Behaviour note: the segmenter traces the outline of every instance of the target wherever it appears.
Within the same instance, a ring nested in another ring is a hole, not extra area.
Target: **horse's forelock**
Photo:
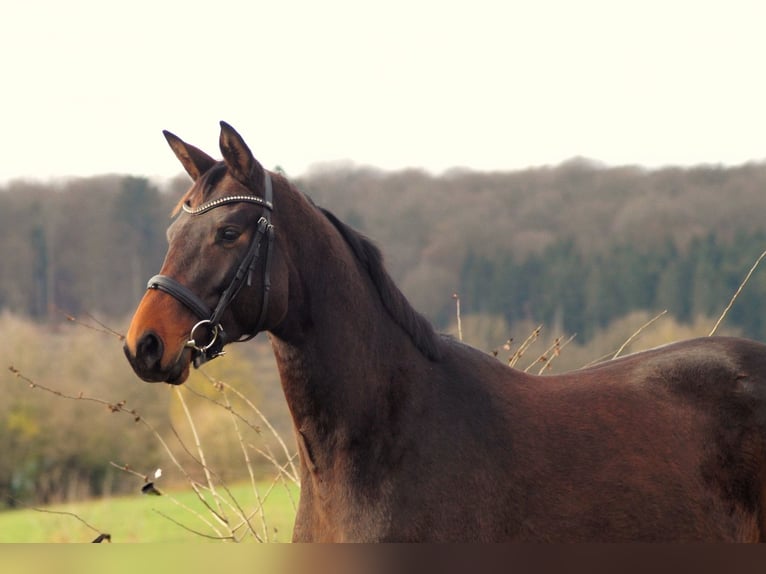
[[[222,162],[218,162],[204,174],[195,183],[182,197],[176,205],[171,213],[171,217],[175,217],[181,210],[183,205],[188,202],[189,205],[202,204],[211,196],[213,190],[223,178],[227,170],[226,165]]]

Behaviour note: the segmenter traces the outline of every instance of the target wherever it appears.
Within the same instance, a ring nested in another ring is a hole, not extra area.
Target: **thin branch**
[[[260,419],[277,441],[284,454],[286,459],[290,462],[291,471],[293,476],[299,477],[299,474],[293,462],[294,457],[291,454],[286,444],[279,433],[274,427],[266,416],[257,408],[253,402],[237,389],[231,385],[223,381],[217,379],[208,374],[202,367],[199,371],[217,388],[224,388],[232,392],[250,408]],[[296,480],[296,484],[299,484],[299,480]]]
[[[211,490],[192,478],[184,468],[184,473],[192,488],[200,501],[222,526],[229,528],[229,521],[223,514],[222,510],[217,503],[218,511],[214,508],[203,494],[200,489],[205,487],[209,491]],[[176,438],[179,444],[189,457],[198,465],[204,469],[206,465],[195,456],[187,446],[173,425],[170,425],[171,431]],[[216,493],[211,491],[211,495],[216,498]]]
[[[117,412],[128,414],[133,417],[135,422],[139,422],[144,425],[162,446],[171,461],[187,479],[200,500],[213,514],[224,526],[227,522],[221,517],[216,515],[212,508],[201,493],[197,484],[188,473],[184,467],[178,460],[166,442],[154,427],[134,409],[126,409],[124,400],[114,403],[97,398],[86,396],[81,393],[78,395],[70,395],[38,383],[26,376],[13,366],[9,366],[9,370],[18,378],[26,382],[32,389],[36,389],[44,391],[58,397],[70,400],[78,400],[94,402],[106,406],[110,412]]]
[[[457,293],[453,293],[452,297],[455,301],[456,305],[456,312],[458,335],[459,341],[463,341],[462,325],[461,321],[460,298]]]
[[[667,314],[668,310],[664,310],[644,324],[631,335],[617,350],[612,357],[612,359],[616,359],[632,341],[636,339],[643,331],[666,314]]]
[[[141,479],[145,482],[148,482],[148,476],[140,473],[132,469],[129,465],[125,464],[121,465],[110,460],[110,465],[122,471],[133,475]]]
[[[126,408],[126,401],[122,400],[115,403],[98,398],[87,396],[82,393],[75,395],[71,395],[41,384],[31,379],[25,375],[11,364],[8,368],[17,378],[26,382],[30,388],[45,391],[55,396],[69,400],[92,402],[106,406],[109,411],[113,413],[122,413],[133,417],[134,422],[143,424],[158,441],[164,449],[173,463],[188,477],[184,469],[158,431],[143,417],[134,409],[130,409]]]
[[[256,482],[252,464],[246,445],[235,414],[228,396],[224,389],[223,394],[226,401],[226,406],[231,418],[243,455],[250,479],[253,492],[259,507],[259,515],[265,542],[269,542],[268,528],[262,500]],[[260,540],[260,538],[253,528],[248,518],[243,513],[243,517],[248,527],[252,532],[254,536]]]
[[[36,507],[27,504],[9,495],[7,498],[17,504],[34,511],[42,513],[67,516],[75,518],[88,528],[98,534],[103,540],[107,540],[111,542],[111,535],[93,526],[76,513],[65,511],[60,511]]]
[[[537,327],[531,333],[520,346],[518,350],[509,358],[508,362],[508,366],[514,367],[518,362],[531,345],[538,339],[540,334],[542,330],[542,324]]]
[[[708,336],[713,336],[726,316],[741,292],[758,266],[766,255],[766,251],[764,251],[757,259],[736,291],[711,331]]]
[[[616,351],[612,351],[593,360],[582,366],[581,369],[587,368],[607,360],[617,358],[626,347],[631,342],[644,330],[667,313],[667,309],[654,317],[644,324],[627,339]]]
[[[278,470],[279,474],[283,475],[292,482],[297,485],[300,485],[300,477],[291,473],[287,468],[288,466],[292,469],[294,469],[294,460],[299,456],[297,452],[290,457],[284,464],[280,464],[269,448],[265,451],[251,444],[250,447],[262,456]]]
[[[534,363],[529,366],[528,369],[538,362],[543,363],[537,374],[542,375],[545,371],[550,369],[555,359],[559,357],[563,348],[573,341],[577,334],[573,334],[569,338],[562,342],[563,337],[559,337],[555,340],[553,345]]]
[[[164,493],[165,498],[170,500],[174,503],[190,513],[194,515],[216,533],[218,537],[222,537],[222,535],[215,526],[196,510],[181,502],[171,495]],[[134,470],[128,464],[121,465],[111,461],[110,464],[120,470],[133,475],[141,479],[146,482],[148,477]],[[206,504],[205,506],[213,513],[212,509]],[[201,497],[200,493],[195,489],[196,494]],[[204,497],[200,499],[205,503]]]
[[[233,415],[237,417],[256,433],[261,435],[262,431],[260,427],[250,421],[244,416],[232,408],[230,402],[225,403],[218,401],[198,391],[188,384],[185,387],[188,392],[193,394],[199,398],[210,402],[224,410],[228,411]],[[221,388],[216,388],[217,391],[225,392],[225,389],[222,385]]]
[[[202,487],[207,489],[215,502],[217,509],[212,508],[205,498],[197,491],[200,499],[214,517],[234,535],[235,529],[231,528],[230,520],[226,517],[221,504],[225,504],[249,526],[252,533],[258,541],[263,541],[250,524],[246,513],[223,480],[206,462],[203,449],[195,428],[191,413],[182,397],[182,402],[191,428],[194,435],[199,456],[198,458],[190,451],[175,429],[171,427],[176,437],[184,450],[203,470],[208,484]],[[213,477],[218,479],[219,484],[227,494],[229,499],[220,495],[217,491]]]
[[[195,424],[182,393],[180,387],[174,387],[174,391],[179,399],[186,416],[189,426],[193,436],[201,464],[207,481],[208,487],[216,503],[220,515],[223,515],[223,511],[220,505],[220,503],[210,471],[206,462],[204,453],[199,436],[197,432]]]
[[[224,541],[236,541],[236,538],[232,535],[227,536],[219,535],[213,535],[207,534],[189,527],[180,522],[168,515],[157,509],[152,509],[159,515],[180,527],[196,535],[210,539]]]
[[[92,321],[96,323],[98,327],[93,326],[78,319],[69,313],[57,307],[56,311],[62,315],[63,315],[66,320],[88,329],[98,332],[114,336],[121,341],[125,341],[125,335],[113,329],[97,319],[91,314],[86,312],[85,315]]]

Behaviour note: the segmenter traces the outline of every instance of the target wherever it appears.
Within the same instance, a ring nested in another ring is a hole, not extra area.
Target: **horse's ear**
[[[225,122],[221,121],[220,148],[223,155],[224,161],[231,175],[239,181],[247,186],[255,185],[262,179],[263,169],[259,162],[255,159],[252,153],[242,138],[230,125]]]
[[[193,146],[186,143],[176,136],[167,130],[162,131],[171,148],[191,178],[195,181],[218,162],[204,152]]]

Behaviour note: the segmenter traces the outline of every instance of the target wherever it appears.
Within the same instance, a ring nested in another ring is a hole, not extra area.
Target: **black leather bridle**
[[[172,296],[188,308],[201,319],[191,330],[186,346],[192,349],[192,358],[195,368],[210,360],[224,354],[223,347],[230,342],[246,341],[254,337],[264,326],[267,315],[270,287],[270,267],[274,246],[274,228],[271,222],[271,213],[274,209],[272,183],[269,172],[264,172],[264,198],[253,196],[229,196],[209,201],[195,208],[183,204],[183,210],[192,216],[198,216],[226,204],[247,202],[257,204],[265,208],[257,224],[257,228],[244,257],[240,262],[232,281],[222,293],[214,310],[211,310],[201,298],[187,287],[171,277],[159,274],[152,277],[148,282],[147,289],[158,289]],[[247,334],[234,341],[229,341],[220,322],[224,312],[245,284],[252,285],[252,274],[259,259],[264,237],[267,242],[263,267],[263,296],[258,322],[251,334]],[[203,344],[196,342],[195,333],[205,327],[210,330],[209,341]]]

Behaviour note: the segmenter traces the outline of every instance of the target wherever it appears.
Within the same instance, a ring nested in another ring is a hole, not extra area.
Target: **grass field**
[[[153,496],[138,494],[128,497],[110,498],[32,509],[15,510],[0,512],[0,543],[68,543],[91,542],[100,532],[110,534],[112,542],[207,542],[213,539],[196,534],[173,522],[174,520],[193,530],[212,536],[216,533],[193,513],[173,501],[189,506],[212,523],[212,515],[199,500],[193,491],[169,491],[166,496]],[[297,504],[298,488],[278,485],[270,492],[263,505],[268,540],[272,542],[290,542],[295,511],[293,501]],[[236,485],[230,489],[233,498],[248,514],[258,509],[252,487],[248,483]],[[254,530],[265,539],[263,523],[257,512],[250,520]],[[224,510],[234,524],[240,522],[231,508],[224,506]],[[269,490],[270,482],[258,485],[261,496]],[[256,540],[253,536],[245,536],[246,541]],[[88,528],[82,520],[96,529]],[[244,528],[237,533],[245,534]]]

